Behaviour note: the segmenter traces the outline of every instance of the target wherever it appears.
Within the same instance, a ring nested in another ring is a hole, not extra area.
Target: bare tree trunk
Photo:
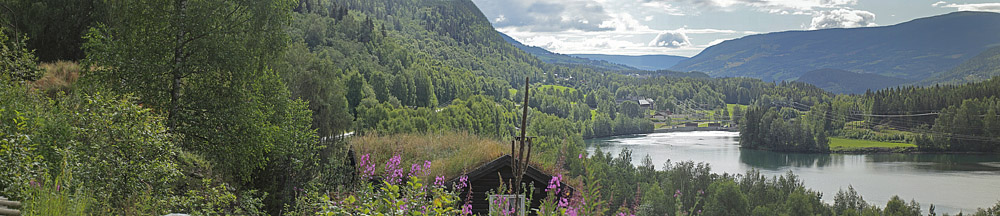
[[[186,30],[184,26],[186,6],[186,0],[177,0],[175,3],[175,8],[178,19],[176,25],[178,29],[176,36],[176,42],[173,55],[174,67],[171,72],[172,76],[172,81],[170,89],[170,106],[168,116],[168,129],[172,131],[176,130],[178,114],[180,107],[180,98],[181,80],[183,77],[183,58],[184,38],[186,35]]]

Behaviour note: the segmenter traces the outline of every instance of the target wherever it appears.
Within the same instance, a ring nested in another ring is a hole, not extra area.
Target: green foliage
[[[756,106],[749,106],[740,122],[740,144],[743,148],[772,150],[777,151],[808,152],[829,152],[829,141],[826,128],[827,122],[825,116],[826,111],[821,106],[804,117],[796,110],[786,107],[781,109]]]
[[[172,201],[175,211],[179,211],[186,212],[193,215],[267,215],[261,211],[264,207],[264,202],[258,197],[263,197],[256,191],[245,191],[238,195],[234,192],[234,188],[223,183],[213,183],[213,180],[205,178],[199,185],[199,188],[186,191],[182,196],[175,197]]]
[[[43,75],[43,71],[39,70],[37,66],[36,58],[33,53],[25,46],[23,41],[28,38],[17,38],[21,35],[15,35],[12,41],[8,36],[5,28],[0,25],[0,84],[5,84],[9,82],[33,81],[39,79]]]
[[[917,216],[921,215],[921,210],[919,205],[914,201],[912,201],[908,204],[897,196],[893,196],[887,203],[882,215],[891,216]]]
[[[632,101],[626,101],[621,103],[621,107],[619,109],[622,114],[628,117],[635,118],[642,117],[644,116],[642,110],[636,102]]]
[[[103,201],[93,207],[103,212],[130,213],[154,213],[152,212],[135,212],[130,207],[140,194],[149,193],[159,199],[164,199],[171,194],[169,186],[171,179],[179,177],[179,173],[173,159],[176,150],[160,117],[153,114],[151,110],[132,103],[127,97],[118,98],[100,94],[82,96],[73,106],[77,106],[72,125],[74,137],[67,148],[75,150],[72,154],[64,155],[74,173],[74,178],[84,183],[83,187],[95,191],[93,198]],[[135,163],[141,159],[142,163]]]
[[[26,198],[23,203],[22,215],[85,215],[89,206],[97,201],[90,197],[87,191],[80,187],[79,182],[74,181],[71,170],[66,169],[67,164],[63,163],[62,173],[58,176],[54,178],[44,178],[43,181],[31,181],[26,193]]]
[[[289,92],[276,73],[268,68],[284,46],[285,37],[282,24],[290,20],[287,11],[293,5],[287,1],[178,1],[170,2],[112,4],[111,10],[124,12],[104,25],[92,30],[84,47],[88,57],[85,65],[95,67],[85,79],[96,88],[136,95],[145,106],[166,114],[168,126],[178,137],[178,146],[202,153],[229,174],[227,177],[250,183],[254,171],[266,166],[270,152],[302,141],[303,133],[311,133],[293,124],[298,117],[292,116],[306,114],[293,109],[302,108],[289,99]]]
[[[746,215],[750,213],[749,202],[746,196],[742,193],[734,182],[730,181],[721,181],[712,183],[708,190],[709,194],[705,208],[706,210],[703,215]]]
[[[981,152],[996,152],[1000,150],[1000,119],[996,113],[1000,113],[1000,101],[995,96],[983,99],[968,99],[958,105],[950,106],[942,110],[928,136],[917,140],[916,144],[920,149],[935,150]]]
[[[107,8],[110,2],[94,0],[2,0],[0,4],[0,18],[5,26],[10,26],[9,32],[17,33],[17,37],[25,36],[30,37],[21,47],[33,50],[42,62],[50,62],[58,60],[78,60],[85,57],[80,45],[85,41],[82,37],[93,24],[105,20],[111,16]]]
[[[53,117],[48,112],[53,109],[49,102],[38,95],[27,93],[25,88],[17,84],[11,85],[0,85],[0,192],[13,199],[21,199],[27,196],[29,181],[40,178],[47,171],[48,165],[44,155],[57,155],[53,150],[40,146],[37,132],[41,132],[45,125],[52,125],[53,121],[47,121]]]

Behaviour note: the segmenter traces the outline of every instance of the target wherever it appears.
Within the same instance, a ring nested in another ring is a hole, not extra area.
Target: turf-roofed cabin
[[[479,215],[488,215],[490,209],[489,200],[492,199],[488,196],[490,191],[496,191],[501,187],[501,182],[509,188],[509,184],[515,180],[513,165],[518,160],[509,155],[504,155],[479,167],[465,174],[472,193],[471,199],[472,213]],[[522,179],[525,186],[525,192],[531,188],[527,185],[533,185],[534,189],[532,193],[530,207],[524,211],[525,215],[536,215],[533,209],[538,209],[542,201],[550,198],[545,190],[552,179],[552,176],[544,173],[529,164]],[[564,198],[570,198],[576,190],[564,183],[560,183],[560,192],[555,195]],[[494,195],[493,199],[501,199],[501,197],[505,197],[512,201],[518,197],[513,195]],[[449,185],[453,185],[458,183],[461,176],[450,179]],[[467,199],[469,190],[465,190],[460,195],[463,199]]]

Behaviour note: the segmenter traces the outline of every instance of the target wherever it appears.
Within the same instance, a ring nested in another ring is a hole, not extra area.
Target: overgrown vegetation
[[[448,2],[420,0],[180,1],[69,2],[5,0],[0,5],[26,10],[1,15],[18,18],[11,29],[0,29],[0,194],[23,202],[26,215],[161,215],[170,213],[242,215],[288,215],[386,213],[390,211],[450,215],[463,213],[454,189],[435,184],[439,177],[453,177],[506,153],[507,141],[521,126],[521,109],[528,106],[527,135],[535,137],[532,161],[581,191],[569,200],[548,200],[543,214],[671,214],[828,215],[842,212],[819,201],[821,195],[803,187],[793,174],[770,179],[755,172],[739,175],[712,173],[707,165],[683,162],[656,169],[649,163],[632,166],[630,153],[584,155],[584,138],[652,132],[649,112],[705,113],[719,120],[736,119],[746,131],[744,148],[826,152],[827,136],[849,134],[846,123],[860,121],[856,128],[896,130],[913,129],[913,123],[875,116],[855,118],[855,109],[875,113],[944,109],[940,118],[914,117],[935,132],[916,140],[920,149],[992,151],[990,140],[962,144],[955,136],[998,136],[989,116],[994,113],[996,81],[963,86],[891,90],[852,97],[833,95],[803,83],[771,83],[745,78],[709,79],[698,73],[635,77],[587,67],[546,64],[503,41],[470,0]],[[890,202],[884,209],[868,206],[856,209],[872,214],[912,212],[917,203]],[[369,167],[392,162],[393,168],[377,174],[392,180],[371,184]],[[527,76],[532,93],[525,102],[521,89]],[[637,99],[655,100],[650,108],[638,106]],[[981,126],[983,130],[957,131],[953,128]],[[56,18],[39,19],[49,7]],[[405,175],[403,164],[416,164]],[[73,26],[68,29],[52,29],[45,26]]]

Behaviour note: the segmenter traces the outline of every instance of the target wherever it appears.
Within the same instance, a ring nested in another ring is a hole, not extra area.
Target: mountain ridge
[[[635,70],[637,68],[622,64],[612,62],[578,57],[556,53],[552,52],[540,47],[526,45],[507,35],[498,31],[496,32],[507,42],[519,49],[534,56],[545,63],[564,65],[582,65],[595,67],[603,69],[616,70]]]
[[[723,42],[707,48],[697,55],[674,66],[670,70],[685,71],[702,71],[716,77],[730,77],[737,76],[759,78],[770,81],[794,79],[809,71],[827,68],[834,68],[859,73],[869,73],[912,80],[921,80],[941,71],[946,71],[982,52],[990,45],[1000,43],[1000,22],[1000,14],[987,12],[956,12],[947,14],[916,19],[895,25],[877,27],[824,29],[820,30],[775,32],[748,36]]]
[[[570,56],[595,60],[601,60],[619,64],[621,64],[644,70],[659,70],[668,69],[675,65],[681,61],[688,59],[688,57],[669,55],[638,55],[634,56],[630,55],[617,55],[595,54],[567,54]]]

